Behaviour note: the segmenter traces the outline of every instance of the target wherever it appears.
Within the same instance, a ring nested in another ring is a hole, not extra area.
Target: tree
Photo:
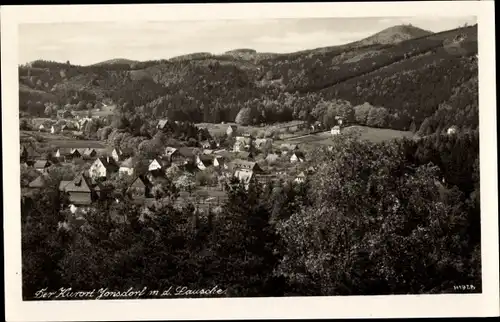
[[[252,118],[251,114],[251,109],[249,108],[242,108],[238,113],[235,119],[235,122],[242,125],[247,125],[251,123]]]
[[[436,167],[424,166],[414,169],[408,167],[398,147],[392,143],[376,144],[349,140],[338,141],[322,161],[320,168],[311,181],[315,183],[311,196],[313,205],[299,210],[288,219],[277,226],[285,244],[284,257],[278,271],[287,278],[291,286],[290,294],[332,295],[433,293],[451,291],[457,279],[462,283],[471,282],[470,277],[463,274],[464,267],[476,269],[479,264],[471,259],[472,255],[467,247],[469,238],[466,230],[465,209],[456,190],[449,190],[436,183],[439,178]],[[430,249],[424,245],[434,245]]]

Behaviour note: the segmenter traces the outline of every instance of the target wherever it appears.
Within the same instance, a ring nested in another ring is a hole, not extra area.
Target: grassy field
[[[96,116],[105,117],[111,115],[113,115],[115,110],[115,106],[113,105],[109,105],[111,106],[107,106],[103,107],[98,111],[94,109],[91,112],[92,116]],[[74,114],[79,116],[84,117],[88,116],[88,110],[83,110],[81,111],[74,111]]]
[[[249,126],[245,126],[239,125],[235,123],[227,123],[223,124],[219,123],[197,123],[196,126],[201,127],[207,128],[210,134],[214,135],[219,135],[225,133],[229,125],[236,125],[238,134],[242,134],[247,133],[252,134],[252,132],[257,132],[274,131],[277,133],[284,131],[283,127],[294,126],[303,123],[302,121],[291,121],[291,122],[272,124],[274,125],[257,126],[259,125]]]
[[[41,138],[48,144],[55,147],[66,148],[106,148],[105,144],[101,141],[89,140],[80,140],[60,134],[53,134],[45,132],[29,131],[21,131],[20,136],[21,142],[31,137],[32,138],[36,139],[37,137]]]
[[[355,125],[357,126],[351,126],[343,129],[343,133],[350,134],[358,133],[361,140],[366,140],[377,143],[398,138],[408,137],[409,138],[413,137],[413,133],[409,131],[401,131],[389,129],[381,129]],[[292,139],[276,141],[276,144],[286,143],[317,146],[326,145],[331,145],[333,142],[331,133],[328,130],[327,132],[323,132]]]

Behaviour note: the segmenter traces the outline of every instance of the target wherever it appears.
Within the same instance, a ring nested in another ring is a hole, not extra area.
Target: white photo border
[[[314,318],[447,317],[499,316],[498,219],[498,200],[496,138],[495,34],[494,1],[423,1],[417,2],[311,3],[223,4],[191,4],[162,5],[150,4],[128,5],[77,5],[1,6],[1,50],[3,159],[4,229],[6,321],[65,321],[132,320],[251,319]],[[411,17],[437,17],[477,16],[478,26],[480,134],[481,236],[482,280],[482,294],[414,295],[308,297],[201,299],[103,300],[68,301],[22,301],[21,272],[20,165],[16,156],[19,150],[18,83],[18,25],[25,23],[139,21],[302,18],[325,17]]]

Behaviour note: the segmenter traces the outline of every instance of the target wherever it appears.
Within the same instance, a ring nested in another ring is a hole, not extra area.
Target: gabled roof
[[[42,169],[46,167],[50,166],[50,162],[47,160],[37,160],[34,164],[34,168]]]
[[[252,162],[244,160],[238,159],[237,159],[232,162],[233,167],[237,169],[242,169],[256,171],[256,170],[260,170],[260,168],[256,162]]]
[[[85,174],[83,172],[78,175],[70,182],[66,185],[65,190],[65,191],[70,192],[90,192],[93,190],[92,187],[92,182],[90,178]]]
[[[193,157],[195,156],[194,152],[194,148],[188,147],[182,147],[178,149],[178,150],[181,155],[185,157]]]
[[[100,161],[106,169],[106,170],[111,171],[115,170],[118,167],[114,161],[114,159],[107,157],[100,157],[93,162],[97,162]]]
[[[86,156],[90,156],[93,152],[97,153],[96,149],[92,148],[85,148],[83,152],[84,155]]]
[[[162,128],[164,128],[169,122],[169,120],[167,119],[163,119],[159,121],[157,127]]]
[[[133,168],[137,160],[137,159],[133,157],[130,157],[124,161],[120,164],[120,167],[129,168]]]
[[[231,128],[233,130],[237,129],[237,126],[235,125],[230,125],[229,124],[228,129]]]
[[[29,187],[32,188],[42,188],[46,186],[46,178],[45,180],[44,176],[39,176],[34,180],[29,183]]]
[[[133,180],[129,186],[129,188],[138,188],[136,187],[142,188],[142,187],[146,188],[150,188],[152,187],[152,183],[146,176],[142,175],[141,175],[139,176],[138,176]]]
[[[297,158],[301,159],[304,159],[305,156],[303,152],[299,151],[294,151],[296,152],[293,152],[292,156],[294,156],[294,154]]]
[[[165,149],[165,153],[169,156],[176,152],[177,151],[179,150],[173,147],[166,147]]]
[[[60,154],[63,155],[70,155],[72,151],[72,149],[70,148],[59,148],[55,151],[57,152],[58,150]]]
[[[206,166],[211,165],[213,162],[213,157],[206,155],[200,155],[196,157]]]

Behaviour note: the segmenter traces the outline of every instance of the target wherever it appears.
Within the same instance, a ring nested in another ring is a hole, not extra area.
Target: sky
[[[122,22],[63,23],[23,24],[19,26],[19,64],[41,59],[63,62],[69,61],[73,64],[86,65],[116,58],[123,58],[142,61],[147,60],[166,59],[177,56],[197,52],[208,52],[216,54],[239,48],[250,48],[262,52],[286,53],[302,50],[343,44],[362,39],[391,26],[410,23],[414,26],[434,32],[452,29],[465,24],[476,24],[476,17],[392,17],[364,18],[321,18],[237,20]]]

